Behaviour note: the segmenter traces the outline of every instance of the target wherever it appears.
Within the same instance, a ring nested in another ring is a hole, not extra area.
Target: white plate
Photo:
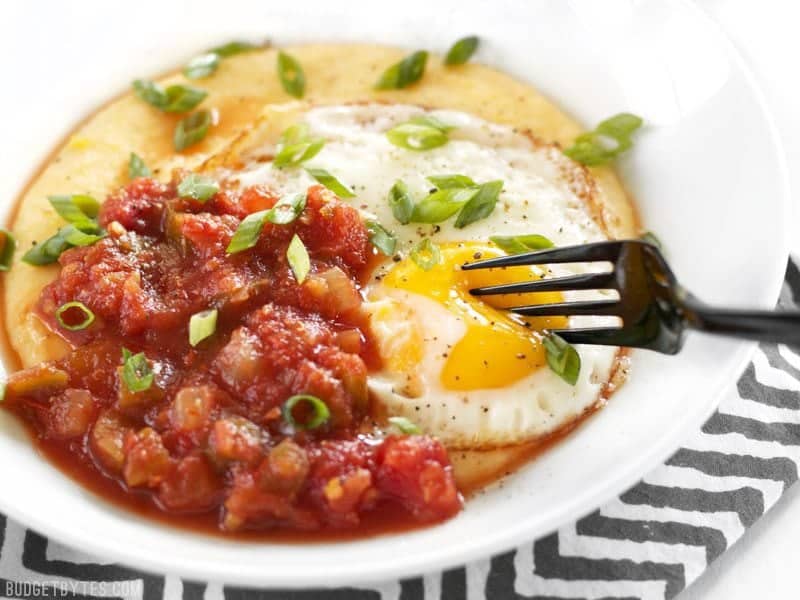
[[[100,102],[124,90],[131,79],[177,65],[199,49],[235,37],[271,38],[275,43],[321,39],[371,41],[441,50],[457,36],[476,32],[484,40],[478,59],[532,82],[588,125],[623,109],[641,114],[649,124],[619,168],[641,209],[644,222],[661,236],[678,277],[707,301],[769,307],[777,297],[787,254],[787,226],[791,217],[781,151],[761,99],[744,65],[714,25],[692,6],[680,1],[497,1],[488,2],[411,0],[395,3],[294,0],[283,3],[227,1],[223,6],[206,0],[189,3],[141,2],[124,10],[117,3],[11,3],[0,27],[4,93],[0,97],[4,131],[0,146],[0,194],[7,212],[18,190],[62,134]],[[324,586],[377,580],[432,571],[497,552],[546,533],[592,509],[629,486],[678,447],[683,435],[697,429],[741,370],[751,351],[750,344],[693,335],[678,358],[636,352],[632,378],[607,406],[561,444],[497,488],[468,503],[463,514],[441,526],[405,534],[338,544],[284,545],[227,541],[169,529],[114,508],[84,491],[38,457],[16,422],[0,411],[0,481],[4,481],[0,510],[25,524],[81,550],[155,571],[167,571],[190,577],[265,586]]]

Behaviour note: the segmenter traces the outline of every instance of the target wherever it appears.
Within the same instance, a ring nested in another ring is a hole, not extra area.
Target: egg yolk
[[[541,292],[509,295],[476,297],[468,293],[471,288],[537,279],[542,277],[535,268],[528,266],[465,271],[460,268],[463,263],[505,255],[501,250],[489,243],[467,242],[440,244],[440,260],[426,272],[410,259],[405,259],[393,267],[382,280],[385,285],[421,295],[438,302],[464,322],[467,333],[448,351],[441,377],[442,385],[447,389],[461,391],[504,387],[520,380],[545,364],[545,351],[538,332],[544,329],[555,329],[567,327],[567,320],[563,317],[525,318],[500,310],[513,306],[562,302],[562,294],[555,292]]]

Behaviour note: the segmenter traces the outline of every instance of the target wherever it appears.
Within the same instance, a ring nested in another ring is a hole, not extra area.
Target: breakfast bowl
[[[124,419],[140,418],[137,396],[178,368],[156,366],[151,346],[133,343],[141,329],[161,327],[155,344],[167,348],[177,338],[174,354],[215,354],[210,371],[228,395],[239,380],[228,378],[242,369],[230,356],[259,334],[260,345],[281,337],[289,348],[309,327],[272,308],[228,327],[228,304],[200,303],[188,292],[167,311],[145,302],[105,312],[103,300],[137,283],[83,275],[112,260],[91,250],[115,244],[142,261],[148,243],[136,239],[157,227],[166,240],[175,229],[194,242],[207,240],[212,223],[230,227],[222,246],[203,246],[203,262],[174,263],[171,278],[254,251],[272,228],[291,225],[275,256],[286,257],[284,280],[303,284],[319,275],[326,288],[349,285],[346,275],[367,263],[354,244],[382,263],[359,283],[369,316],[387,332],[377,350],[383,361],[429,351],[411,361],[430,389],[440,371],[442,411],[427,406],[433,397],[403,388],[392,376],[408,376],[407,360],[369,381],[398,430],[378,424],[383,437],[369,437],[364,447],[382,446],[356,470],[325,479],[317,494],[331,506],[355,485],[376,481],[376,493],[400,496],[385,441],[413,438],[411,425],[445,444],[457,471],[461,454],[492,451],[523,440],[536,442],[480,482],[482,465],[461,469],[475,480],[462,507],[439,447],[426,446],[417,480],[436,483],[401,497],[417,521],[389,522],[379,515],[353,531],[350,511],[334,531],[320,531],[314,519],[333,520],[329,513],[302,514],[285,507],[265,521],[252,496],[218,499],[215,486],[198,505],[173,492],[184,481],[199,481],[196,469],[240,483],[253,437],[261,452],[266,431],[278,441],[286,423],[254,432],[235,410],[216,415],[208,449],[178,458],[192,436],[174,435],[165,470],[136,471],[130,456],[168,428],[154,414],[137,423],[118,444],[128,454],[117,461],[112,437],[102,437],[96,422],[76,451],[71,431],[31,418],[34,433],[58,443],[31,444],[31,435],[14,414],[0,412],[0,446],[8,459],[0,469],[11,484],[0,499],[0,510],[42,533],[81,549],[153,571],[200,579],[282,587],[330,586],[427,573],[503,550],[551,531],[624,490],[677,447],[710,414],[753,350],[749,343],[692,336],[678,357],[578,348],[585,369],[566,384],[564,374],[528,364],[528,354],[495,345],[496,320],[459,361],[451,361],[447,323],[455,313],[438,299],[460,289],[459,308],[469,304],[469,281],[437,288],[459,264],[504,248],[489,238],[542,234],[557,245],[652,231],[659,237],[678,278],[708,302],[769,307],[776,301],[787,254],[787,226],[790,217],[784,168],[770,119],[747,70],[718,30],[693,7],[678,1],[599,9],[591,3],[423,4],[378,9],[366,3],[335,9],[315,2],[295,3],[291,10],[243,3],[224,15],[199,11],[187,20],[140,23],[151,34],[108,43],[108,52],[93,56],[84,94],[68,96],[55,117],[35,100],[4,98],[6,113],[22,116],[11,125],[6,145],[23,139],[18,150],[3,161],[6,213],[20,244],[17,260],[5,276],[5,318],[10,340],[26,367],[53,357],[47,330],[26,321],[35,304],[39,320],[79,348],[97,327],[121,327],[112,367],[133,394],[120,395]],[[180,67],[205,48],[216,48],[217,70],[187,83],[208,88],[208,152],[197,165],[186,150],[199,122],[171,113],[146,76],[170,71],[162,86],[185,83]],[[584,168],[563,155],[571,140],[611,115],[639,115],[633,143],[611,166]],[[350,419],[345,405],[287,384],[280,398],[299,398],[282,411],[263,405],[264,417],[315,430],[321,421]],[[57,257],[43,245],[71,213],[84,237],[62,237],[68,244],[61,270],[19,263],[20,255],[38,252],[40,263]],[[338,357],[339,380],[350,381],[363,365],[341,358],[355,338],[323,323],[315,342]],[[348,229],[314,228],[320,218],[344,219],[358,207],[376,221],[355,240]],[[474,33],[481,40],[469,64],[449,66],[442,59],[452,42]],[[405,220],[391,206],[372,202],[406,181],[414,211]],[[504,368],[477,400],[468,394],[490,375],[483,374],[471,388],[465,382],[486,361],[497,358]],[[454,210],[434,218],[419,216],[439,192],[462,193]],[[241,271],[198,270],[206,298]],[[427,49],[425,74],[399,85],[402,61]],[[198,407],[209,380],[195,381],[168,400]],[[54,58],[78,65],[54,69],[65,89],[73,89],[85,63],[68,56]],[[188,512],[205,503],[219,508],[223,534]],[[537,199],[550,197],[547,207],[563,201],[573,219],[548,223]],[[265,32],[272,47],[230,53],[226,39],[254,39],[259,47]],[[250,201],[246,186],[268,186],[276,196],[264,205],[261,196],[242,214],[237,207]],[[573,200],[626,197],[616,212],[602,201],[598,216]],[[425,129],[430,148],[405,147],[409,125]],[[490,210],[461,216],[476,194],[493,196]],[[444,346],[416,341],[403,327],[413,317],[422,323],[419,340],[441,338]],[[89,407],[87,394],[58,396],[68,408]],[[254,406],[268,397],[272,388],[242,391]],[[198,415],[163,413],[176,430]],[[251,238],[238,237],[246,218],[261,218]],[[114,147],[114,132],[126,130],[136,146]],[[76,195],[112,196],[99,210]],[[528,205],[517,190],[544,181]],[[172,255],[150,257],[160,274],[168,269]],[[258,364],[259,373],[283,358],[278,350]],[[144,198],[165,204],[152,222]],[[217,330],[231,336],[220,350],[209,337]],[[134,91],[98,109],[137,78]],[[291,536],[262,526],[293,523]],[[165,486],[175,470],[196,475]],[[89,183],[96,172],[119,184]],[[310,416],[292,414],[295,404],[308,405]],[[160,183],[141,183],[152,166]],[[49,123],[31,135],[24,122]],[[11,70],[22,86],[28,76],[22,68]],[[180,22],[182,36],[160,30]],[[242,23],[269,22],[269,32]],[[103,411],[105,429],[119,425]],[[6,402],[15,402],[14,375]],[[553,388],[542,401],[533,392]],[[235,201],[221,202],[220,187]],[[33,166],[55,148],[55,157]],[[301,199],[292,199],[299,185],[305,192]]]

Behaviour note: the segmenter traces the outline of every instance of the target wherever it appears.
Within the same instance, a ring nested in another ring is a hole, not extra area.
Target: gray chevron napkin
[[[119,565],[109,564],[45,538],[0,515],[0,598],[111,598],[213,600],[662,600],[674,597],[704,571],[708,565],[734,543],[797,480],[800,461],[800,349],[762,343],[737,385],[699,432],[662,465],[627,492],[588,515],[546,537],[506,553],[448,571],[373,587],[298,591],[276,590],[249,590],[228,586],[183,581],[177,577],[147,574]],[[790,261],[779,305],[789,308],[800,306],[800,269]]]

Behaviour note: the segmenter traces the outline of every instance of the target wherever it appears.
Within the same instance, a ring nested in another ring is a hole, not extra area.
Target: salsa
[[[316,531],[356,529],[376,511],[389,511],[410,522],[436,522],[455,515],[463,504],[445,448],[430,436],[405,434],[387,425],[374,408],[367,387],[367,373],[380,367],[361,306],[360,282],[368,276],[376,254],[360,214],[322,186],[309,187],[301,213],[291,223],[264,223],[253,248],[229,254],[230,242],[245,216],[272,208],[279,200],[265,187],[238,188],[223,181],[219,190],[205,201],[179,196],[178,185],[187,173],[178,173],[169,185],[140,177],[105,200],[96,219],[107,235],[91,245],[65,250],[60,256],[60,276],[42,291],[36,310],[41,319],[73,347],[64,358],[15,373],[9,378],[4,404],[26,420],[48,448],[91,470],[92,477],[115,482],[126,494],[142,496],[167,515],[209,514],[224,532],[270,529]],[[205,311],[215,311],[213,331],[199,342],[190,343],[190,322]],[[286,250],[296,236],[308,252],[308,274],[299,279]]]

